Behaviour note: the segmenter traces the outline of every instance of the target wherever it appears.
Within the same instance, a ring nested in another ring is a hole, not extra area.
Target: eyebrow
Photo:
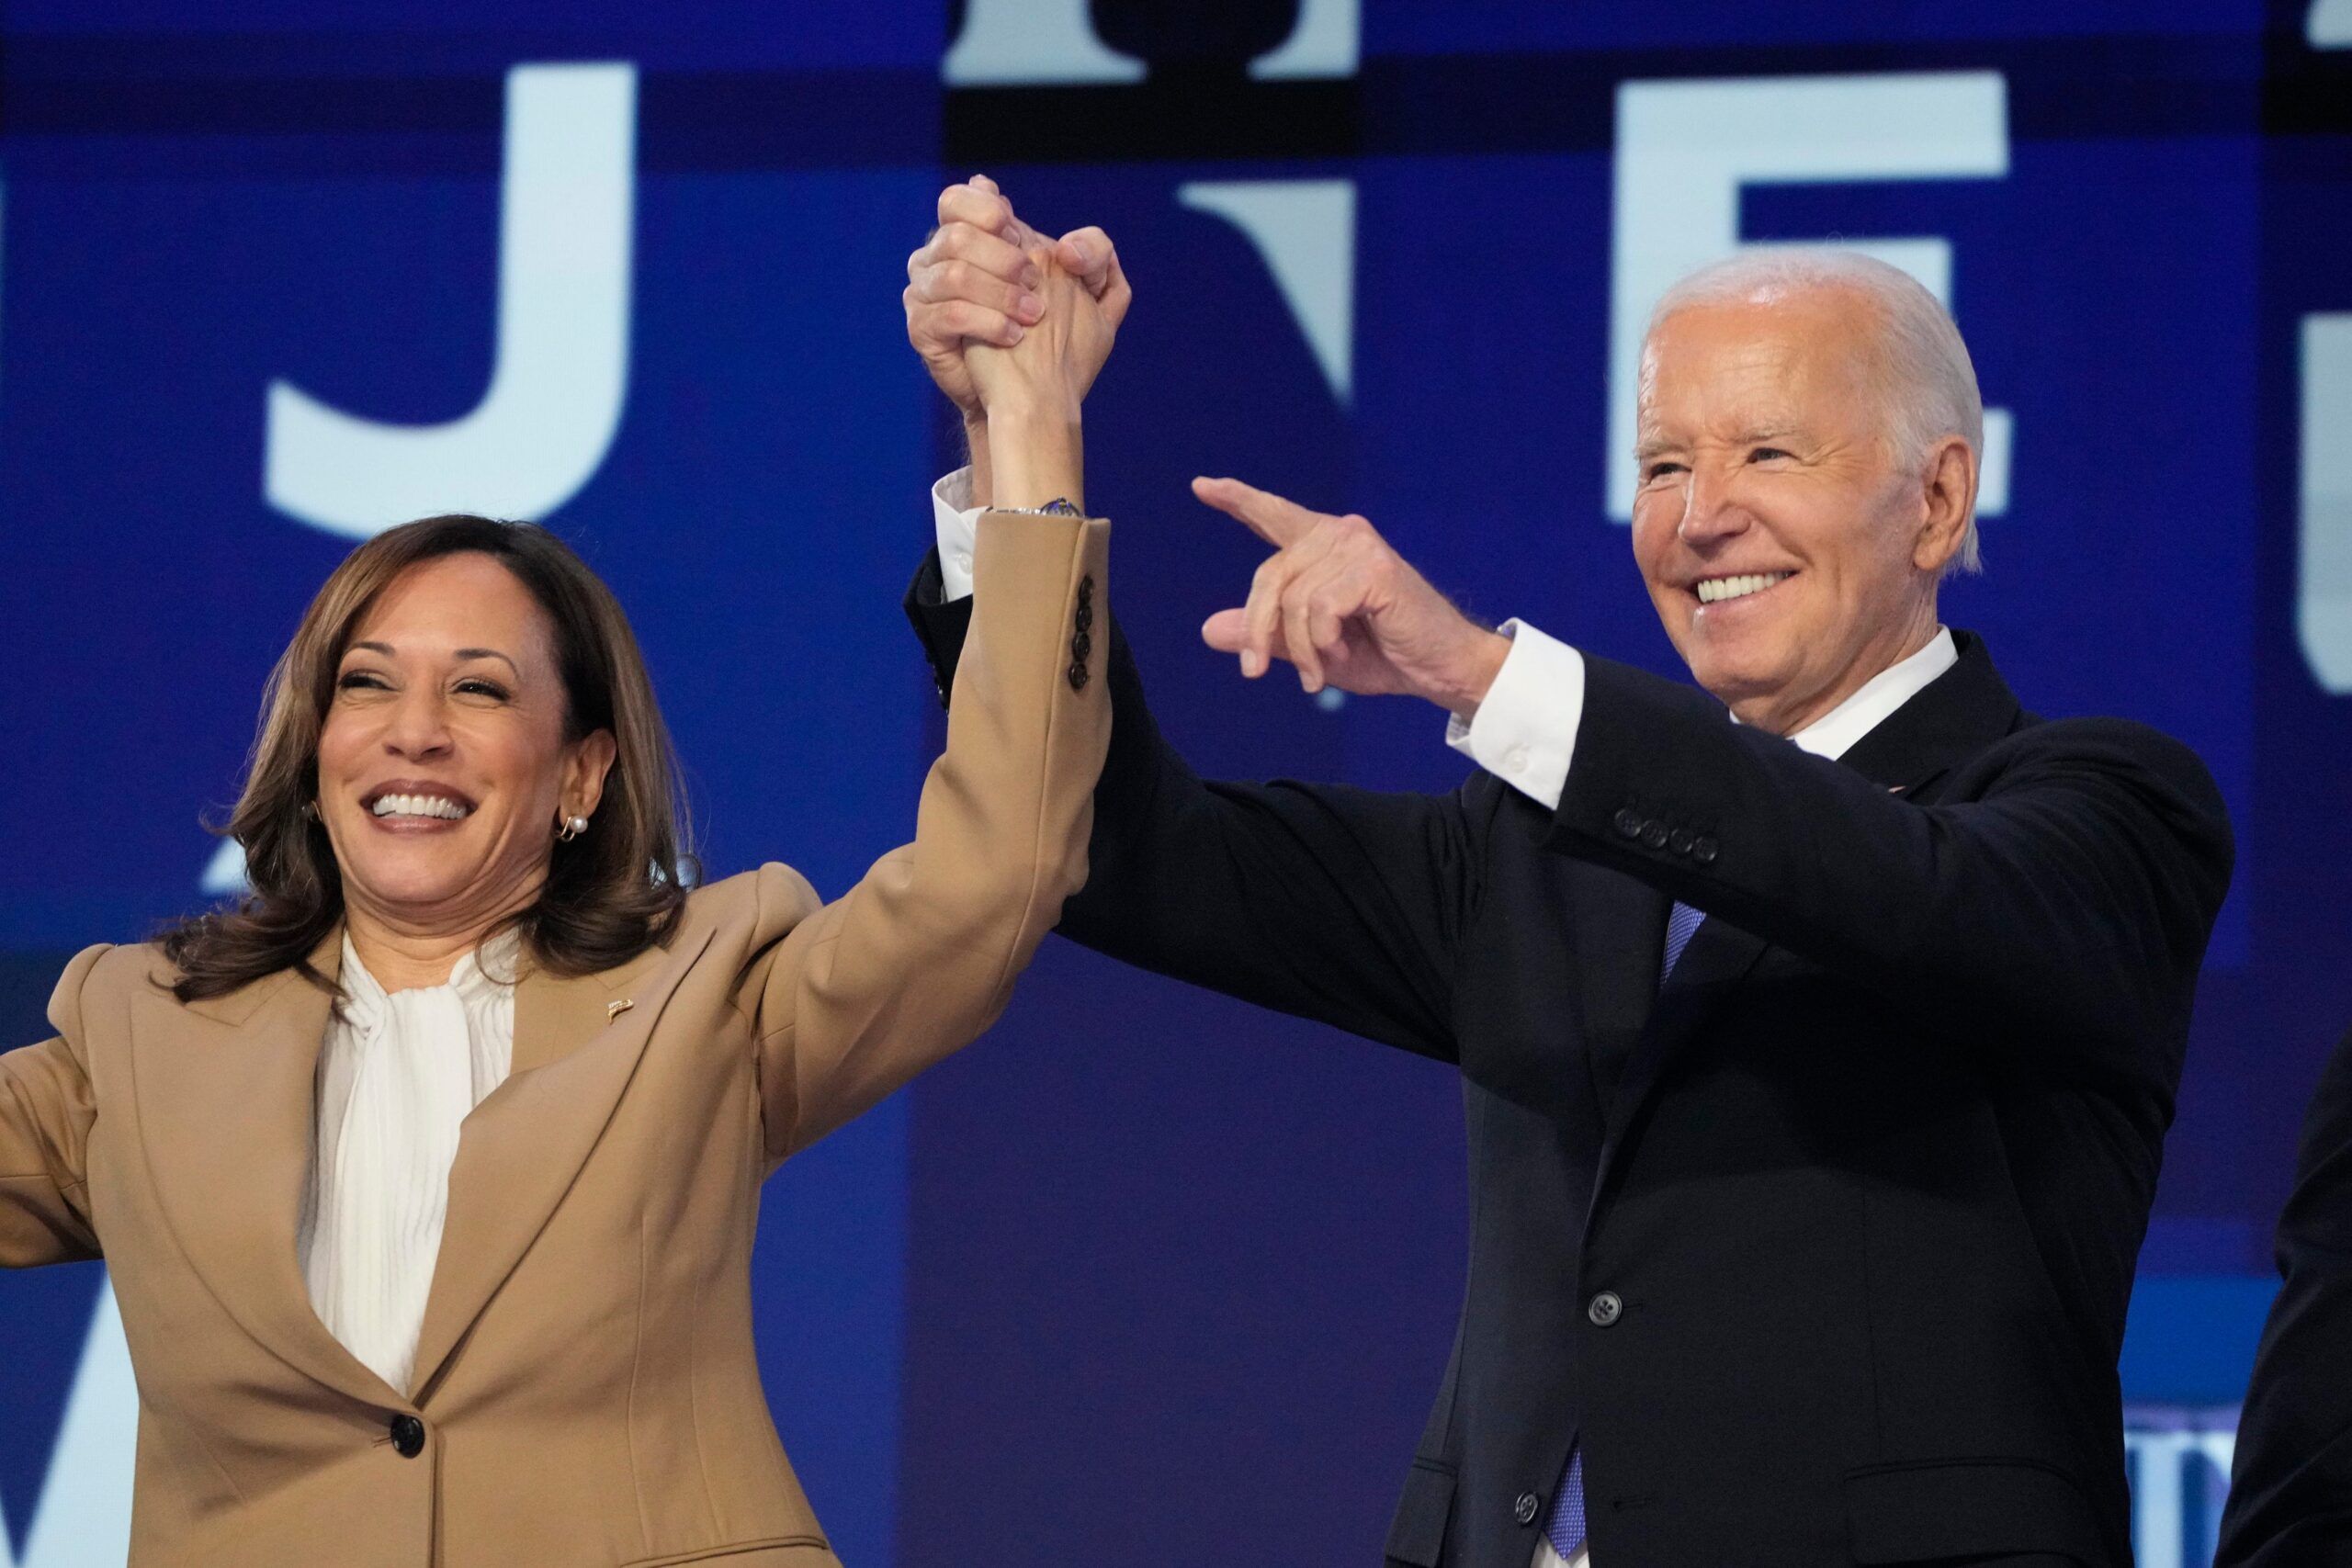
[[[520,674],[519,666],[507,655],[496,649],[482,648],[465,648],[455,650],[454,658],[460,662],[481,659],[494,659],[506,663],[519,680]],[[388,657],[397,657],[396,650],[391,645],[379,641],[363,641],[351,644],[352,650],[368,650]]]
[[[1784,440],[1801,434],[1800,428],[1792,423],[1750,427],[1732,436],[1727,444],[1735,446],[1750,446]],[[1637,462],[1644,462],[1667,453],[1687,449],[1689,442],[1660,437],[1643,442],[1635,448],[1634,456]]]

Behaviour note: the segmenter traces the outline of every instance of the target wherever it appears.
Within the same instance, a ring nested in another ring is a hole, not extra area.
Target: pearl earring
[[[574,840],[586,831],[589,826],[589,818],[580,814],[562,818],[562,825],[555,836],[558,841],[568,842]]]

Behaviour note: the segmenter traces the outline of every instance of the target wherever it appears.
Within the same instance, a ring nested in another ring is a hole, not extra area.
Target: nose
[[[452,744],[442,697],[436,690],[420,687],[401,695],[384,729],[384,745],[389,752],[407,759],[428,759],[447,753]]]
[[[1684,491],[1685,504],[1676,533],[1687,546],[1702,550],[1717,542],[1736,536],[1749,526],[1751,518],[1736,496],[1736,471],[1710,462],[1695,465]]]

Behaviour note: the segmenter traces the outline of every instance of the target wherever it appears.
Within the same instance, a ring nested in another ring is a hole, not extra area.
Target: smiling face
[[[339,661],[317,753],[318,807],[342,875],[346,907],[354,919],[408,932],[470,938],[533,899],[545,878],[559,816],[593,816],[615,748],[607,730],[571,739],[565,689],[557,665],[551,620],[519,579],[492,556],[471,551],[426,559],[395,577],[360,619]]]
[[[1964,441],[1951,437],[1926,454],[1896,450],[1871,350],[1876,306],[1852,290],[1823,287],[1764,301],[1694,304],[1674,311],[1654,329],[1644,355],[1638,417],[1640,477],[1632,538],[1637,563],[1666,629],[1698,682],[1747,723],[1790,735],[1829,711],[1871,677],[1923,646],[1936,632],[1936,581],[1962,538],[1974,489],[1974,457]]]

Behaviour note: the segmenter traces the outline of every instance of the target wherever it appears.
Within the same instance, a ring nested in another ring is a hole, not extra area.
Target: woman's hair
[[[570,547],[542,527],[453,513],[390,528],[351,552],[322,585],[270,676],[243,791],[224,829],[244,847],[250,893],[237,905],[183,921],[161,936],[164,952],[181,973],[172,989],[182,1001],[220,995],[290,965],[323,985],[307,957],[344,914],[343,880],[316,806],[319,744],[342,658],[360,622],[385,589],[407,569],[441,557],[474,551],[497,559],[526,588],[552,624],[552,649],[566,696],[566,740],[609,729],[617,742],[592,831],[554,846],[548,874],[537,902],[512,918],[535,961],[561,975],[585,974],[612,966],[669,939],[681,918],[690,874],[677,766],[643,660],[624,613],[607,587]]]

